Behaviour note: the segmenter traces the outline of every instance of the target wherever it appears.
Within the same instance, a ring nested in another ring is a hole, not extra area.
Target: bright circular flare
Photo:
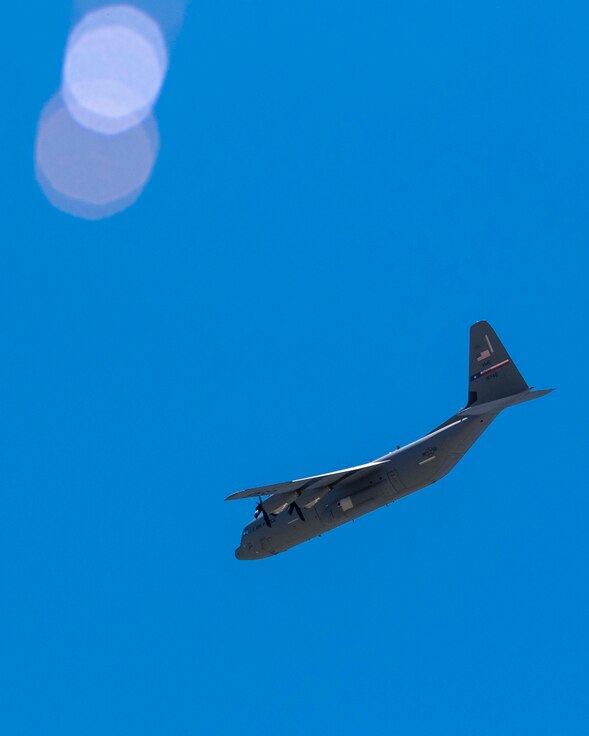
[[[73,117],[84,126],[103,133],[116,134],[134,127],[149,115],[159,95],[167,69],[167,52],[162,34],[157,23],[144,13],[129,5],[109,5],[85,16],[71,34],[66,51],[63,73],[63,97]]]
[[[71,116],[61,97],[57,96],[47,105],[42,114],[36,140],[35,159],[37,178],[48,200],[60,210],[85,219],[99,219],[110,216],[127,208],[138,198],[150,177],[157,157],[159,142],[155,120],[151,117],[132,129],[115,136],[106,136],[79,125]]]

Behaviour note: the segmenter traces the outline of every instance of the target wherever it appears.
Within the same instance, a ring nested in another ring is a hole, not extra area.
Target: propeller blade
[[[301,510],[298,504],[294,501],[290,504],[288,511],[289,515],[292,515],[293,511],[297,511],[296,512],[300,519],[301,519],[304,523],[305,519]]]
[[[258,518],[259,515],[262,514],[265,524],[269,527],[271,527],[271,523],[270,516],[264,508],[263,503],[261,497],[257,497],[259,498],[259,502],[257,506],[254,514],[254,518]]]

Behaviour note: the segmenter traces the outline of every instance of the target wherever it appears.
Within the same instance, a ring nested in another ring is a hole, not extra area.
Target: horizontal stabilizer
[[[498,412],[508,407],[543,397],[555,389],[535,390],[529,389],[518,394],[505,397],[481,404],[478,403],[465,408],[459,412],[459,416],[470,416],[483,414],[491,412]]]

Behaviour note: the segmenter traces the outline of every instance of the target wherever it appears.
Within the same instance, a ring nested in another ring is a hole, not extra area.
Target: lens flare
[[[84,126],[98,132],[112,135],[131,129],[149,116],[158,97],[167,71],[168,57],[162,33],[157,23],[144,13],[131,5],[108,5],[86,15],[71,33],[66,50],[63,70],[62,87],[63,98],[73,118]]]
[[[105,4],[103,0],[74,0],[77,11],[85,13],[70,33],[65,51],[60,90],[43,109],[39,122],[35,144],[35,170],[38,183],[50,203],[64,212],[89,220],[105,218],[126,209],[137,200],[151,177],[159,149],[159,135],[153,111],[166,76],[169,62],[164,31],[170,39],[181,22],[189,0],[135,0],[134,4]]]
[[[64,212],[86,219],[95,220],[110,216],[127,208],[136,201],[150,178],[159,148],[159,138],[154,117],[147,118],[139,125],[119,135],[104,135],[80,126],[70,113],[61,96],[57,95],[47,105],[42,113],[37,133],[35,157],[37,179],[46,196],[53,205]]]
[[[167,39],[170,40],[175,36],[182,26],[190,0],[129,0],[128,4],[138,7],[144,12],[155,19],[164,33]],[[73,5],[77,14],[82,16],[105,5],[105,0],[73,0]]]

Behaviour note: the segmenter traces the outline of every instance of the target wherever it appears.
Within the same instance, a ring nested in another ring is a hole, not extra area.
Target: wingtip
[[[225,501],[241,500],[242,499],[255,497],[261,494],[258,489],[246,489],[241,491],[235,492],[226,497]],[[263,493],[260,495],[268,495]]]

